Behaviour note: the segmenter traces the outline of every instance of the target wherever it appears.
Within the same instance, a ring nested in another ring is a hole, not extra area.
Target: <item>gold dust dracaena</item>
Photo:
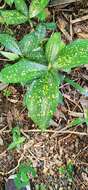
[[[25,96],[25,103],[28,109],[29,113],[29,115],[41,129],[44,129],[48,127],[49,123],[50,120],[53,115],[53,114],[56,110],[57,104],[58,106],[59,99],[59,95],[58,91],[60,80],[59,82],[57,73],[49,72],[48,70],[45,75],[41,76],[42,77],[37,80],[34,80],[32,84],[30,85],[30,89],[29,87]]]
[[[46,33],[44,28],[39,27],[39,30],[35,31],[35,33],[28,34],[18,43],[13,37],[0,34],[1,36],[0,43],[6,47],[10,51],[8,56],[8,52],[4,53],[0,52],[3,55],[7,57],[11,60],[13,55],[13,59],[18,60],[15,64],[8,66],[1,70],[0,75],[0,81],[7,83],[21,83],[27,87],[27,91],[24,98],[24,102],[28,110],[28,114],[32,119],[42,130],[47,128],[51,119],[53,115],[56,110],[58,103],[62,103],[62,96],[60,90],[59,92],[59,87],[62,82],[67,82],[74,87],[84,95],[88,95],[85,89],[78,84],[66,77],[62,75],[62,71],[69,71],[73,68],[77,66],[77,67],[83,64],[88,64],[88,40],[77,40],[68,45],[64,44],[61,39],[60,32],[53,33],[44,46],[44,48],[42,42],[45,38]],[[44,29],[44,31],[40,33],[40,28],[41,28],[41,32]],[[8,43],[6,42],[8,37]]]
[[[44,14],[45,8],[48,4],[49,1],[47,0],[32,0],[30,4],[29,9],[28,7],[25,0],[5,0],[5,4],[6,2],[11,7],[14,2],[15,6],[15,9],[8,9],[10,10],[4,9],[0,10],[0,22],[1,24],[14,25],[21,24],[26,22],[30,22],[30,18],[31,19],[35,17],[38,17],[39,20],[42,20]],[[38,16],[39,14],[39,18]]]

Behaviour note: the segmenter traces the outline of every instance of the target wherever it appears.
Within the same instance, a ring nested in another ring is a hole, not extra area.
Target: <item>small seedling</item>
[[[9,66],[1,70],[0,75],[0,81],[8,84],[13,83],[21,83],[27,87],[27,92],[24,98],[24,103],[28,109],[28,116],[31,117],[34,122],[38,125],[40,129],[44,130],[48,127],[51,119],[57,108],[57,105],[61,103],[63,99],[59,88],[63,81],[67,82],[78,90],[82,94],[87,96],[88,92],[78,84],[72,80],[71,80],[65,76],[65,72],[70,72],[74,68],[80,66],[84,64],[88,64],[88,40],[81,39],[73,42],[67,45],[61,40],[61,35],[57,32],[53,33],[47,41],[45,45],[44,41],[46,36],[46,29],[44,25],[39,25],[39,27],[33,32],[24,36],[22,40],[18,42],[12,36],[5,34],[0,34],[0,43],[6,47],[11,52],[13,52],[9,54],[14,57],[12,53],[16,56],[14,60],[19,60],[14,64]],[[4,51],[3,50],[3,55],[9,57]],[[62,72],[62,71],[64,71],[64,76]]]
[[[36,190],[47,190],[46,185],[45,186],[42,182],[41,184],[37,184],[35,187]]]
[[[18,172],[16,175],[16,178],[15,176],[14,180],[16,187],[18,190],[25,187],[30,184],[30,176],[34,178],[36,175],[36,170],[33,166],[31,162],[29,165],[24,164],[20,164]]]
[[[18,148],[19,150],[21,143],[22,145],[25,140],[25,137],[22,137],[21,134],[19,126],[14,128],[13,129],[12,131],[13,135],[13,142],[9,145],[8,150],[15,149],[13,148]]]
[[[74,167],[73,163],[70,161],[68,161],[66,166],[61,166],[58,170],[59,174],[65,176],[66,176],[69,181],[73,181]]]
[[[3,95],[6,97],[10,97],[12,95],[12,91],[9,89],[4,89],[3,91]]]

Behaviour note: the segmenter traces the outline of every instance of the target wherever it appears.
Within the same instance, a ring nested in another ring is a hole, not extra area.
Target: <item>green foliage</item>
[[[47,190],[47,188],[45,184],[41,183],[42,184],[38,184],[35,186],[36,190]]]
[[[44,9],[48,4],[49,0],[32,0],[32,1],[29,8],[29,18],[32,18],[36,16],[44,10]]]
[[[30,33],[25,35],[21,41],[19,42],[19,46],[21,50],[24,55],[25,56],[31,59],[31,57],[34,57],[36,56],[36,52],[38,52],[37,54],[41,56],[42,57],[44,57],[43,48],[41,51],[41,46],[42,42],[44,39],[46,35],[46,27],[42,25],[39,25],[36,29],[36,31]],[[37,60],[38,59],[34,60],[37,61]],[[45,58],[41,59],[42,60]],[[34,55],[35,53],[35,56]]]
[[[64,44],[61,40],[61,36],[60,33],[56,32],[57,33],[52,34],[46,45],[46,50],[45,54],[46,52],[46,57],[49,63],[52,64],[53,64],[58,57],[59,53],[64,46]]]
[[[26,187],[26,185],[29,185],[29,176],[27,175],[32,175],[32,177],[35,177],[36,175],[36,171],[34,167],[33,168],[32,163],[28,164],[30,165],[20,164],[18,173],[17,173],[15,178],[14,179],[15,184],[17,189],[20,189]]]
[[[69,123],[69,127],[71,127],[83,124],[84,122],[85,124],[85,118],[75,118],[77,119],[73,119],[72,122]]]
[[[0,51],[0,54],[5,57],[9,59],[11,61],[13,61],[19,58],[19,54],[18,56],[17,54],[8,52]]]
[[[80,66],[84,64],[88,64],[88,40],[80,39],[81,40],[77,40],[71,43],[63,48],[62,51],[60,51],[58,58],[54,64],[54,68],[65,71],[69,71],[73,68]]]
[[[50,72],[46,72],[46,74],[42,76],[41,77],[40,79],[33,81],[29,88],[28,88],[27,92],[25,96],[25,103],[28,109],[29,113],[29,115],[36,124],[42,129],[44,129],[48,127],[49,123],[50,120],[53,115],[53,114],[56,110],[57,104],[58,106],[59,96],[58,90],[59,84],[59,82],[57,73]]]
[[[19,148],[21,144],[25,141],[25,137],[22,137],[21,134],[19,126],[14,128],[13,128],[12,132],[13,136],[13,142],[9,145],[8,150],[14,149],[15,148]]]
[[[28,17],[28,8],[25,2],[25,0],[14,0],[15,5],[16,9],[24,15]]]
[[[5,0],[5,4],[6,3],[11,6],[13,4],[14,0]]]
[[[12,91],[9,89],[4,89],[3,91],[3,95],[6,97],[8,97],[12,95]]]
[[[22,40],[18,43],[14,38],[9,35],[4,34],[0,34],[1,37],[0,42],[3,45],[13,53],[17,55],[14,59],[14,55],[10,57],[6,53],[2,54],[7,57],[11,60],[19,59],[15,64],[8,66],[1,70],[0,75],[0,81],[7,83],[21,83],[27,86],[27,92],[24,99],[25,104],[28,109],[28,114],[32,119],[42,130],[47,128],[51,119],[53,115],[56,110],[58,103],[62,104],[63,100],[61,92],[59,91],[59,87],[62,82],[67,82],[74,87],[81,93],[87,96],[88,95],[87,91],[80,86],[80,85],[66,77],[59,72],[58,74],[58,69],[62,70],[68,70],[72,68],[76,67],[76,62],[79,67],[81,63],[86,64],[88,60],[88,55],[87,48],[88,40],[78,40],[66,46],[61,40],[60,33],[53,33],[46,43],[44,42],[46,37],[46,28],[45,24],[40,24],[36,29],[36,30],[24,36]],[[86,118],[88,118],[88,113],[86,113]],[[88,124],[88,119],[86,119],[86,120]],[[86,50],[84,47],[85,44]]]
[[[56,30],[57,27],[55,22],[51,22],[49,23],[48,21],[47,23],[43,23],[44,26],[45,24],[46,29],[51,30]]]
[[[1,34],[0,32],[0,44],[2,45],[10,51],[18,55],[21,55],[21,51],[20,50],[17,42],[16,39],[8,34],[3,34],[5,33]]]
[[[5,0],[5,4],[6,3],[11,6],[12,6],[13,2],[15,5],[15,9],[11,10],[5,10],[7,9],[0,10],[0,22],[1,24],[14,25],[21,24],[27,22],[27,21],[30,22],[30,19],[36,16],[37,16],[39,20],[45,20],[46,16],[47,16],[45,12],[45,8],[48,4],[48,0],[32,0],[31,5],[30,3],[29,10],[25,1],[26,0]]]
[[[39,16],[37,16],[40,21],[45,21],[48,15],[46,10],[44,10],[37,15]]]
[[[0,80],[4,82],[5,83],[21,83],[31,81],[34,79],[38,78],[42,74],[46,71],[47,67],[43,65],[38,64],[34,62],[30,61],[26,59],[20,59],[20,61],[19,61],[13,65],[9,66],[8,66],[2,70],[1,74],[0,75]]]
[[[58,170],[59,174],[67,177],[68,179],[68,181],[73,181],[74,167],[74,166],[71,160],[69,160],[65,166],[61,166]]]
[[[0,10],[0,23],[3,24],[12,25],[16,25],[21,24],[27,21],[28,19],[26,16],[16,10]]]
[[[72,86],[78,91],[82,94],[86,96],[88,96],[88,91],[80,86],[77,82],[75,82],[67,77],[65,77],[64,81],[68,83]]]

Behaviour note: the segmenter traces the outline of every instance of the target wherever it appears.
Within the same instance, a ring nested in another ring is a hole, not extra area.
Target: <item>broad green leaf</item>
[[[16,25],[21,24],[27,21],[28,19],[29,18],[16,10],[0,10],[0,23],[10,25]]]
[[[9,50],[14,53],[18,55],[21,55],[21,52],[17,43],[16,39],[13,37],[11,35],[2,33],[2,35],[0,32],[0,44],[2,45]]]
[[[45,24],[40,24],[36,27],[35,31],[35,34],[40,42],[44,40],[46,36],[46,28]]]
[[[48,5],[49,0],[32,0],[32,1],[29,8],[29,18],[32,18],[36,16],[41,12],[42,12],[44,8]]]
[[[15,5],[16,9],[26,16],[28,16],[28,8],[25,2],[25,0],[14,0]]]
[[[10,60],[11,61],[13,61],[19,58],[19,56],[17,54],[8,52],[2,51],[0,51],[0,54],[4,56]]]
[[[31,86],[28,89],[24,99],[24,102],[28,109],[29,113],[29,115],[32,119],[42,130],[47,128],[49,124],[51,117],[52,119],[53,114],[56,110],[59,100],[59,96],[58,89],[60,81],[58,79],[58,73],[48,72],[44,75],[40,77],[42,78],[36,80],[32,82]]]
[[[40,47],[41,43],[44,39],[46,35],[46,31],[45,27],[44,27],[40,25],[36,28],[36,31],[35,32],[31,32],[31,33],[25,35],[21,41],[19,42],[19,46],[22,52],[26,57],[31,57],[29,56],[33,57],[34,52],[40,51]]]
[[[42,48],[40,46],[38,49],[31,52],[32,53],[27,54],[27,56],[29,59],[29,60],[33,61],[47,65],[46,64],[48,65],[44,52]]]
[[[13,4],[14,0],[5,0],[5,4],[6,3],[11,6]]]
[[[46,45],[45,54],[46,52],[46,57],[49,63],[52,63],[50,64],[54,63],[54,61],[58,58],[59,52],[60,54],[61,49],[63,49],[65,45],[64,44],[61,40],[61,36],[60,33],[56,32],[53,34],[52,34],[48,41]]]
[[[33,50],[38,48],[39,46],[39,41],[37,37],[33,31],[32,33],[26,34],[23,38],[19,43],[19,46],[23,54],[28,57]]]
[[[61,50],[63,51],[60,51],[58,58],[55,63],[54,66],[54,68],[65,71],[69,71],[73,68],[86,64],[88,64],[88,40],[80,39],[81,40],[77,40],[66,46]]]
[[[75,82],[67,77],[66,78],[65,76],[64,81],[68,83],[72,86],[78,91],[82,94],[86,96],[88,96],[88,90],[87,90],[79,85],[79,84]]]
[[[1,82],[10,83],[18,83],[30,81],[34,79],[39,77],[43,73],[47,70],[47,67],[43,65],[39,64],[38,64],[35,62],[30,61],[26,59],[22,59],[16,63],[1,70],[0,75],[0,80]]]

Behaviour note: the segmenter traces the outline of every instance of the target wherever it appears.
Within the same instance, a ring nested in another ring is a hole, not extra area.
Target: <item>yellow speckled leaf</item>
[[[32,18],[36,16],[41,12],[43,11],[43,10],[47,5],[49,1],[50,0],[32,0],[32,1],[29,8],[29,18]]]
[[[84,40],[85,39],[79,39],[81,40],[77,40],[66,46],[61,50],[57,60],[54,65],[54,68],[61,70],[68,71],[72,69],[72,68],[79,67],[81,65],[88,64],[88,39]]]
[[[54,63],[54,60],[55,62],[58,57],[59,53],[60,52],[63,47],[64,49],[65,44],[61,41],[61,37],[60,33],[56,32],[52,34],[48,41],[46,45],[45,54],[46,52],[46,57],[49,63]]]
[[[56,110],[59,100],[59,96],[58,89],[60,81],[58,79],[58,74],[56,73],[51,72],[47,72],[44,76],[41,76],[41,78],[34,81],[33,82],[27,92],[24,100],[29,112],[29,115],[32,119],[39,127],[39,128],[44,129],[48,127],[50,119],[52,118],[53,114]]]
[[[15,38],[8,34],[4,33],[0,33],[0,44],[2,45],[10,51],[18,55],[21,55],[21,51],[18,45],[18,43]]]
[[[29,18],[16,10],[0,10],[0,23],[10,25],[14,25],[21,24],[27,21],[28,19]]]
[[[0,81],[4,82],[5,83],[18,83],[25,82],[25,83],[37,78],[41,76],[41,74],[42,74],[47,70],[47,66],[46,66],[39,64],[36,63],[28,60],[26,59],[22,59],[16,63],[12,65],[8,66],[1,70],[0,75]]]

